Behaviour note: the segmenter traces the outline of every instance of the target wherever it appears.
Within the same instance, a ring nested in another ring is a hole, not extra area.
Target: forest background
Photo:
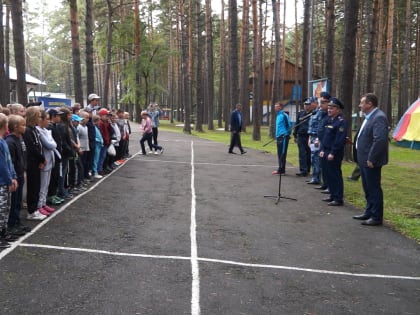
[[[307,80],[321,78],[330,79],[330,93],[342,100],[345,105],[344,114],[349,121],[357,111],[360,95],[366,92],[375,92],[379,97],[381,106],[394,126],[409,105],[419,97],[420,35],[420,2],[407,0],[290,0],[281,2],[274,0],[223,1],[197,0],[170,1],[108,0],[73,0],[52,2],[47,0],[10,1],[0,0],[3,19],[0,26],[0,63],[16,65],[18,73],[28,73],[46,82],[46,86],[37,87],[49,92],[62,92],[83,104],[88,94],[95,92],[102,96],[101,105],[108,107],[121,107],[134,114],[137,120],[141,109],[154,101],[171,110],[171,118],[185,122],[185,132],[191,132],[191,121],[197,131],[203,131],[203,124],[210,130],[214,129],[214,119],[219,127],[228,128],[229,112],[237,102],[243,103],[245,123],[253,125],[253,140],[260,140],[264,104],[271,106],[278,100],[288,102],[284,98],[284,65],[286,61],[295,64],[294,82],[301,87],[301,93],[294,101],[298,104],[311,93]],[[26,104],[27,100],[26,86],[18,82],[17,87],[18,102]],[[267,70],[273,67],[269,96],[263,94],[267,82]],[[0,102],[6,105],[10,100],[6,89],[1,89]],[[0,82],[7,86],[4,72],[0,69]],[[269,124],[275,116],[273,110]]]

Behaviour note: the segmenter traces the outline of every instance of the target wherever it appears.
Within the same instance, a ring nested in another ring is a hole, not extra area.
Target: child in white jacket
[[[48,188],[51,176],[52,169],[55,163],[55,154],[60,157],[60,153],[56,150],[57,146],[55,141],[52,136],[51,130],[47,129],[49,122],[50,118],[48,113],[44,111],[41,111],[41,118],[38,126],[36,127],[40,135],[40,140],[43,148],[43,152],[46,160],[46,165],[41,171],[41,181],[38,204],[38,211],[42,214],[48,216],[55,211],[55,209],[47,205]]]

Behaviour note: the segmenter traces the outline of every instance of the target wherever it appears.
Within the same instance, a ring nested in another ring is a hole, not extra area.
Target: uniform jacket
[[[334,155],[342,155],[344,151],[345,144],[347,132],[347,123],[341,114],[340,114],[334,118],[329,117],[327,124],[323,127],[325,128],[325,132],[321,141],[321,146],[320,150],[324,151],[328,154],[330,153]]]
[[[362,166],[366,166],[368,160],[372,162],[375,167],[379,167],[388,164],[388,122],[385,113],[377,108],[367,120],[357,139],[357,161]]]

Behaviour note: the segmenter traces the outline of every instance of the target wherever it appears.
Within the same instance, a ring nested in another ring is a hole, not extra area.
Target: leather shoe
[[[322,191],[320,192],[323,194],[330,194],[330,192],[328,188]]]
[[[315,187],[314,189],[320,190],[324,190],[328,187],[322,186],[317,186],[319,187]]]
[[[333,199],[329,197],[327,198],[323,198],[322,201],[329,202],[333,202]]]
[[[369,215],[365,214],[360,214],[362,215],[357,215],[353,216],[353,219],[360,220],[367,220],[371,217]]]
[[[307,175],[307,173],[296,173],[296,176],[302,177],[306,177]]]
[[[371,226],[375,226],[382,225],[382,221],[375,220],[371,218],[370,218],[367,220],[362,222],[361,224],[364,225]]]
[[[312,185],[316,185],[321,184],[317,181],[311,180],[312,181],[309,181],[306,183]]]
[[[248,152],[244,150],[240,152],[242,153],[240,154],[246,154]]]
[[[343,202],[339,202],[334,200],[330,202],[326,205],[331,206],[342,206],[343,204]]]
[[[235,152],[231,151],[227,152],[230,154],[237,154]]]

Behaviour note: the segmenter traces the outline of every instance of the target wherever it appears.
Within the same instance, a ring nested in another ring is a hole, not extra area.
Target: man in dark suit
[[[236,144],[240,150],[241,154],[245,154],[247,152],[242,148],[240,134],[242,130],[242,125],[243,121],[241,112],[242,108],[242,106],[239,102],[237,105],[236,103],[236,109],[232,111],[230,118],[230,119],[231,141],[228,153],[233,154],[234,154],[233,149]]]
[[[362,182],[366,200],[366,206],[364,214],[354,216],[353,219],[363,220],[362,225],[374,226],[377,225],[382,225],[383,217],[383,192],[381,186],[381,172],[382,166],[388,164],[388,121],[385,113],[377,108],[378,104],[377,96],[371,93],[362,96],[359,107],[365,115],[365,119],[359,131],[356,141],[357,159],[361,172]]]

